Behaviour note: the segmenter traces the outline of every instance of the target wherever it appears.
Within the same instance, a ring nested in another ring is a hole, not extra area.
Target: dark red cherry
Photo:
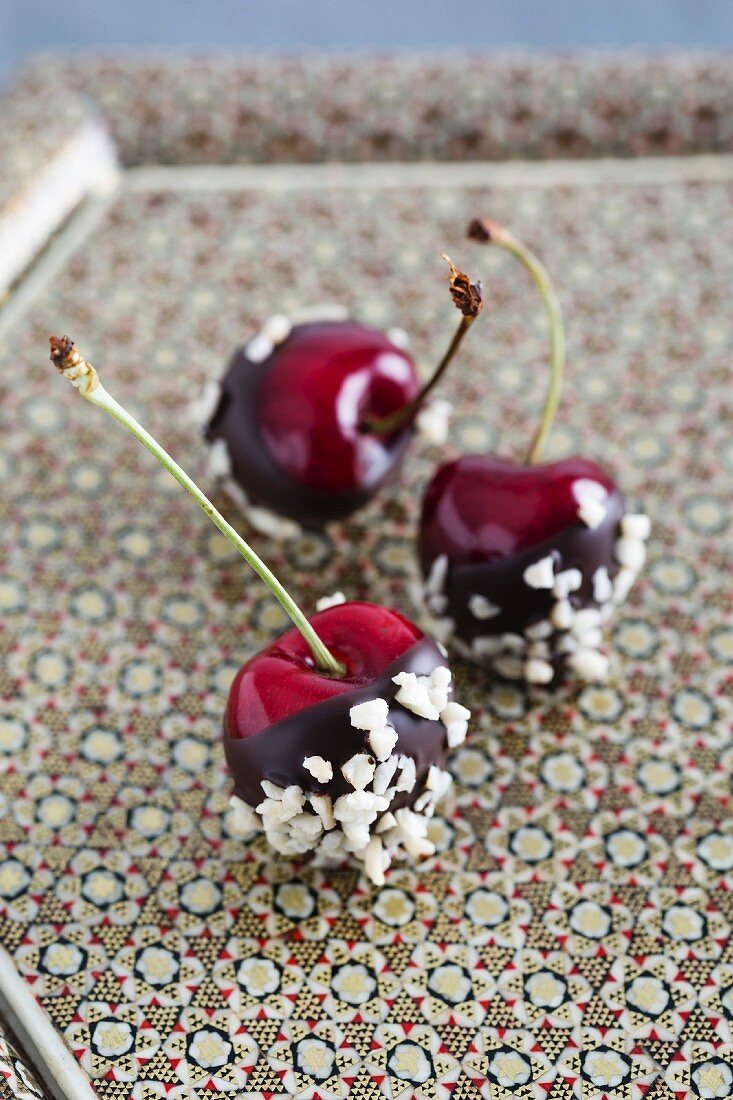
[[[400,460],[413,431],[410,423],[387,435],[362,430],[364,420],[383,418],[405,406],[418,392],[419,384],[413,361],[383,333],[355,322],[326,321],[299,325],[261,362],[252,362],[245,347],[236,352],[223,379],[221,397],[205,434],[210,441],[224,440],[229,454],[232,478],[251,503],[307,525],[317,525],[347,515],[368,501]]]
[[[434,641],[395,610],[364,602],[348,602],[317,613],[309,619],[322,641],[347,670],[342,678],[331,677],[315,667],[312,655],[301,634],[293,627],[242,666],[231,685],[225,719],[225,750],[238,794],[252,805],[262,799],[262,778],[286,786],[296,784],[307,789],[319,786],[301,765],[304,757],[321,756],[332,763],[340,794],[347,788],[339,770],[343,763],[357,752],[369,751],[365,732],[350,725],[349,712],[357,703],[376,698],[394,700],[399,688],[391,678],[403,670],[428,677],[436,667],[446,664]],[[399,706],[390,709],[390,722],[400,735],[397,750],[414,757],[419,781],[415,789],[419,794],[431,764],[444,765],[447,749],[445,728],[437,720],[426,720]]]
[[[386,667],[398,659],[424,636],[418,628],[396,611],[370,603],[356,601],[338,605],[312,615],[309,619],[317,633],[334,657],[347,667],[344,677],[330,677],[316,668],[309,648],[299,630],[291,629],[240,668],[231,686],[226,718],[227,735],[240,739],[249,738],[276,722],[337,696],[347,694],[378,679]]]
[[[646,517],[625,516],[624,497],[606,472],[593,462],[579,457],[527,467],[494,455],[467,455],[440,467],[425,491],[419,534],[419,553],[428,603],[434,614],[445,620],[444,628],[472,651],[473,656],[489,658],[506,675],[546,684],[566,660],[585,679],[603,679],[607,661],[599,649],[601,628],[610,615],[612,603],[623,598],[643,560]]]
[[[569,526],[577,526],[580,500],[591,496],[604,502],[616,490],[611,478],[594,462],[578,457],[535,466],[524,466],[496,455],[467,455],[440,467],[425,491],[420,532],[420,553],[423,566],[446,552],[452,565],[489,562],[507,558],[546,540]]]
[[[393,858],[426,856],[434,850],[426,834],[435,803],[450,786],[450,776],[444,769],[448,748],[465,739],[468,712],[451,699],[451,677],[437,644],[397,612],[368,603],[339,604],[315,615],[310,620],[319,637],[347,671],[337,679],[317,669],[301,634],[293,628],[243,666],[232,683],[225,719],[224,746],[235,789],[233,808],[245,828],[263,828],[272,846],[284,855],[300,857],[315,850],[317,859],[333,862],[352,854],[363,861],[366,873],[377,883],[384,882],[384,871]]]

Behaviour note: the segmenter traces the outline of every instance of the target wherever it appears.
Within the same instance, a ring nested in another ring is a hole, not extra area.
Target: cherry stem
[[[462,315],[458,326],[445,353],[430,378],[421,388],[416,396],[409,402],[385,417],[365,420],[361,425],[362,430],[376,434],[390,434],[412,420],[424,403],[428,396],[438,384],[457,352],[466,334],[483,307],[483,299],[480,281],[473,284],[468,277],[457,269],[447,256],[442,256],[450,266],[450,292],[456,305],[461,311]]]
[[[134,417],[109,394],[101,383],[94,367],[85,361],[69,338],[51,337],[51,360],[60,372],[77,388],[83,397],[109,414],[143,444],[182,487],[190,494],[227,540],[242,556],[257,574],[280,604],[307,643],[318,667],[333,676],[343,676],[347,670],[330,652],[303,613],[276,577],[249,545],[225,519],[188,475]]]
[[[565,358],[565,343],[562,311],[554,286],[546,269],[539,259],[507,230],[498,224],[489,220],[477,219],[468,227],[468,237],[478,241],[497,245],[514,256],[528,271],[540,292],[546,309],[550,331],[551,350],[550,355],[550,381],[540,422],[535,432],[526,460],[527,465],[533,465],[539,462],[555,417],[561,397]]]

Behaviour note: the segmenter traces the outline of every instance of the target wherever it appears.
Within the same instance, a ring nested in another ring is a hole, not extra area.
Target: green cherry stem
[[[333,676],[342,676],[346,670],[331,654],[296,603],[271,571],[248,544],[224,518],[188,475],[134,417],[109,394],[101,383],[94,367],[84,360],[69,337],[50,337],[51,360],[57,368],[79,391],[83,397],[109,414],[143,444],[182,487],[190,494],[227,540],[242,556],[257,574],[280,604],[307,643],[318,667]]]
[[[455,355],[469,329],[483,308],[483,296],[480,282],[472,282],[467,275],[458,270],[448,256],[442,255],[450,267],[449,280],[449,287],[454,303],[461,313],[461,318],[458,326],[446,351],[429,379],[421,388],[416,396],[409,402],[385,417],[368,419],[361,424],[362,431],[385,435],[389,434],[411,421],[422,406],[428,396],[438,384]]]
[[[561,399],[565,358],[565,344],[563,320],[560,303],[547,270],[537,257],[502,226],[489,220],[476,219],[468,227],[468,237],[474,240],[499,246],[514,256],[530,274],[541,294],[549,320],[551,346],[550,359],[550,381],[540,422],[532,441],[526,461],[530,466],[539,462]]]

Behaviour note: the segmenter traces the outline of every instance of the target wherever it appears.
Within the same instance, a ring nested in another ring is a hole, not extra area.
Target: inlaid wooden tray
[[[733,596],[731,592],[733,165],[727,128],[733,87],[729,59],[566,61],[408,60],[241,62],[77,60],[63,80],[47,61],[31,67],[7,98],[0,228],[25,234],[40,194],[46,215],[44,244],[22,237],[0,315],[2,401],[0,632],[0,996],[38,1086],[0,1050],[8,1095],[182,1100],[212,1095],[394,1098],[726,1097],[733,1087],[733,736]],[[347,865],[332,873],[278,860],[263,842],[245,845],[227,830],[228,780],[219,743],[220,716],[235,667],[284,626],[278,607],[154,460],[60,382],[48,362],[47,334],[68,330],[119,396],[204,485],[206,457],[188,413],[200,386],[272,310],[337,299],[368,323],[406,327],[419,363],[428,368],[453,325],[439,252],[483,275],[488,306],[445,390],[457,413],[445,451],[417,447],[399,482],[350,522],[281,547],[255,534],[252,541],[308,605],[337,588],[417,615],[413,542],[421,487],[439,459],[464,450],[521,451],[542,398],[547,340],[541,306],[511,261],[463,242],[464,224],[477,213],[512,225],[554,271],[569,324],[568,388],[550,453],[582,452],[606,464],[653,521],[649,565],[612,629],[616,655],[609,685],[533,696],[454,660],[461,692],[475,711],[471,740],[451,757],[456,791],[430,829],[438,853],[419,868],[396,866],[378,890]],[[84,98],[91,95],[115,135],[114,145]],[[76,183],[61,192],[41,187],[70,173]]]

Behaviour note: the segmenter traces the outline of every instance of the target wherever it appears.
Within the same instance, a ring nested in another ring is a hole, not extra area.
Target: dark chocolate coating
[[[569,601],[575,609],[598,606],[593,596],[592,578],[598,567],[605,566],[611,579],[620,569],[614,557],[614,545],[618,537],[620,521],[626,510],[624,496],[615,488],[604,502],[607,515],[596,529],[589,528],[579,520],[541,542],[508,557],[484,563],[449,565],[444,590],[448,605],[444,613],[456,622],[456,636],[470,643],[475,637],[508,633],[523,634],[527,627],[549,617],[555,599],[551,590],[531,588],[522,575],[529,565],[551,555],[555,561],[555,573],[577,567],[583,575],[581,588],[569,595]],[[469,610],[468,599],[473,594],[482,595],[502,610],[498,615],[484,620],[477,619]],[[422,561],[423,575],[429,574],[430,562]]]
[[[390,708],[389,721],[399,736],[393,753],[412,757],[416,766],[417,782],[412,792],[400,792],[390,805],[392,810],[413,802],[423,790],[430,766],[434,764],[444,769],[447,753],[446,727],[439,721],[421,718],[394,701],[399,688],[391,678],[402,671],[426,676],[445,662],[433,639],[424,636],[386,668],[380,679],[305,709],[246,738],[232,738],[224,728],[224,750],[236,794],[250,805],[257,806],[265,797],[260,783],[264,778],[282,787],[296,785],[307,791],[327,793],[334,799],[353,790],[341,773],[341,766],[354,755],[364,752],[371,754],[367,732],[351,726],[349,712],[354,705],[377,698],[386,699]],[[333,764],[333,778],[326,784],[319,783],[303,766],[303,758],[319,755]]]
[[[232,466],[232,476],[244,491],[251,502],[312,528],[349,515],[367,503],[402,458],[412,436],[412,430],[403,430],[382,441],[388,456],[382,476],[349,492],[334,493],[315,490],[295,480],[274,461],[265,444],[260,431],[258,416],[259,389],[269,368],[269,358],[261,363],[253,363],[246,356],[244,347],[234,353],[221,383],[222,391],[219,403],[204,434],[209,443],[221,438],[226,442]]]

